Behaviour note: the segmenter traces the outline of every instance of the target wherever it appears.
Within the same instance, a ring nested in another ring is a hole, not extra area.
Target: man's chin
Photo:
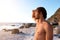
[[[39,18],[34,18],[37,19],[41,19]]]

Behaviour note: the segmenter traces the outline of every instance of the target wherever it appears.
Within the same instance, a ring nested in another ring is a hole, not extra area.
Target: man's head
[[[38,7],[37,9],[33,10],[33,15],[31,16],[35,19],[40,19],[42,16],[45,20],[47,16],[47,14],[46,9],[43,7]]]

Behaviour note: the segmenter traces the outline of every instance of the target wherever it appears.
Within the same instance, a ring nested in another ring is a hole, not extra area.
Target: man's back
[[[53,36],[52,37],[53,33],[53,28],[46,22],[42,22],[44,23],[38,23],[36,26],[35,35],[34,36],[34,40],[49,40],[47,39],[52,40]]]

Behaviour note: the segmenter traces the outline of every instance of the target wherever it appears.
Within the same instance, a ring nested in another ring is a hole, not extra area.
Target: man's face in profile
[[[38,19],[40,19],[40,15],[41,16],[39,12],[37,11],[39,10],[33,10],[33,16],[32,14],[33,18]]]

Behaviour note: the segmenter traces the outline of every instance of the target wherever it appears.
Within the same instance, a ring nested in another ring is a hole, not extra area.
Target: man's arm
[[[44,27],[46,34],[46,40],[53,40],[53,27],[50,25],[46,23],[44,26]]]

